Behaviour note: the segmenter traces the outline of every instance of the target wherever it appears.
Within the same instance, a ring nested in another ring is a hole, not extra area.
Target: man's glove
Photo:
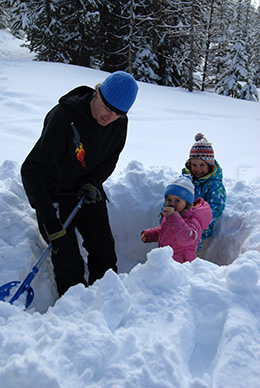
[[[99,190],[94,186],[90,183],[85,183],[80,189],[78,193],[78,197],[81,198],[84,196],[85,196],[85,198],[84,202],[88,203],[86,204],[95,203],[102,200],[102,196]]]
[[[57,219],[45,224],[45,228],[47,232],[51,245],[53,254],[57,254],[59,249],[64,241],[63,237],[65,236],[66,232],[66,231],[60,221],[60,220]]]

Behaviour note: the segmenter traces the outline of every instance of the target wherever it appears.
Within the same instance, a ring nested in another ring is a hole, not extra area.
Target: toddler
[[[208,203],[199,197],[194,203],[194,186],[189,178],[182,176],[177,179],[168,185],[164,194],[165,200],[165,205],[161,213],[162,217],[162,221],[160,226],[142,231],[141,235],[141,239],[144,243],[151,242],[158,242],[158,247],[171,246],[173,250],[173,259],[181,263],[188,261],[190,262],[196,258],[196,249],[203,229],[207,229],[212,218],[212,214]]]

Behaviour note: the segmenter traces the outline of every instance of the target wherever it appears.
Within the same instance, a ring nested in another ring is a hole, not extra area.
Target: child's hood
[[[184,217],[188,217],[191,216],[196,218],[199,222],[201,226],[202,230],[203,230],[207,229],[212,219],[212,212],[208,203],[201,198],[197,198],[194,202],[191,208],[187,210],[184,214]]]

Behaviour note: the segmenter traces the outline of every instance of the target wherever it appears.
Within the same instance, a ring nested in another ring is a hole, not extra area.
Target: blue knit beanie
[[[135,100],[137,95],[138,87],[137,83],[132,75],[126,72],[122,71],[116,71],[107,77],[101,85],[99,89],[102,99],[105,105],[110,109],[118,114],[122,115],[126,114],[133,104]]]
[[[191,205],[193,204],[194,200],[194,186],[190,179],[186,177],[183,176],[178,178],[167,186],[166,189],[165,194],[165,198],[170,194],[175,195],[181,198],[187,202]]]

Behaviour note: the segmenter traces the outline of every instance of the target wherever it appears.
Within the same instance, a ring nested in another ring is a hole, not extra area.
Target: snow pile
[[[73,287],[44,316],[37,313],[30,315],[7,303],[1,303],[1,359],[0,375],[3,386],[15,388],[20,386],[22,380],[24,386],[43,388],[97,387],[101,388],[116,387],[166,387],[245,387],[245,380],[250,388],[257,388],[259,381],[259,332],[258,328],[260,291],[259,284],[260,254],[248,252],[232,266],[222,267],[197,259],[191,264],[182,265],[171,260],[171,248],[165,247],[151,252],[146,263],[135,267],[128,275],[118,276],[109,270],[103,279],[87,290],[81,285]]]
[[[86,289],[81,285],[73,287],[58,301],[49,258],[32,283],[36,297],[27,313],[18,299],[13,305],[0,301],[1,328],[0,332],[1,354],[0,374],[1,384],[6,388],[18,388],[22,382],[25,387],[52,388],[90,387],[101,388],[116,387],[165,388],[172,387],[203,388],[236,386],[258,388],[260,375],[259,370],[260,345],[259,334],[260,304],[260,281],[259,216],[260,186],[250,187],[242,182],[227,180],[228,200],[227,207],[219,224],[214,248],[221,252],[220,261],[234,261],[230,266],[220,266],[198,258],[192,263],[180,264],[172,260],[171,247],[157,248],[146,254],[153,246],[140,243],[140,230],[149,225],[158,225],[158,216],[165,185],[178,174],[171,169],[159,168],[145,169],[140,163],[132,161],[123,173],[112,177],[107,181],[106,188],[110,199],[109,210],[118,250],[120,274],[108,271],[103,279]],[[18,164],[7,160],[0,168],[1,225],[0,230],[1,267],[0,284],[13,280],[23,280],[42,252],[46,248],[38,233],[34,214],[27,201],[20,179]],[[231,255],[235,249],[237,256]]]

